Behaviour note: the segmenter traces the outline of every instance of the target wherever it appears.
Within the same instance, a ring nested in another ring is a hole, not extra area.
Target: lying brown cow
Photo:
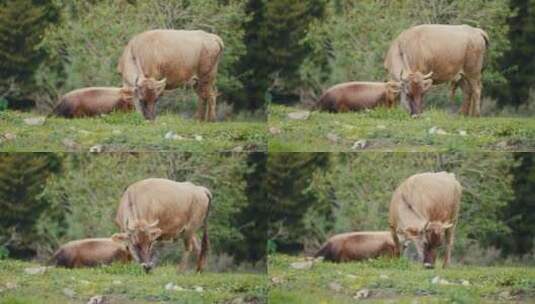
[[[171,90],[196,79],[195,89],[199,98],[199,105],[197,111],[197,119],[211,121],[215,120],[216,94],[214,86],[218,68],[218,64],[223,51],[224,45],[220,36],[202,31],[170,30],[159,29],[144,32],[133,37],[125,48],[118,64],[118,70],[122,77],[124,86],[135,88],[136,94],[136,106],[146,119],[154,120],[156,116],[156,102],[165,89]]]
[[[386,83],[380,82],[349,82],[336,85],[324,92],[317,103],[316,108],[326,111],[335,112],[340,112],[355,111],[372,108],[380,106],[392,107],[396,105],[396,98],[399,94],[400,86],[398,82],[391,81]]]
[[[131,260],[131,255],[123,242],[114,235],[110,238],[99,238],[85,239],[68,242],[60,247],[55,253],[52,258],[52,262],[58,266],[69,268],[88,267],[92,267],[115,262],[123,262],[125,263]]]
[[[339,234],[328,239],[315,255],[315,257],[324,257],[325,260],[335,262],[344,262],[355,261],[382,256],[394,256],[396,246],[389,231],[378,231],[376,232],[354,232]]]
[[[157,240],[172,239],[179,237],[183,239],[185,246],[185,252],[182,256],[181,270],[185,270],[191,249],[195,250],[197,258],[197,271],[201,272],[205,263],[208,246],[207,220],[212,198],[211,192],[207,188],[187,182],[182,183],[160,178],[151,178],[134,183],[128,187],[122,197],[117,211],[116,222],[123,233],[119,234],[120,238],[126,242],[132,255],[142,266],[147,273],[154,267],[155,253],[153,246]],[[195,232],[203,226],[203,237],[200,247]]]
[[[53,109],[53,114],[69,118],[89,116],[95,116],[108,113],[115,111],[121,111],[125,112],[132,111],[134,107],[133,100],[133,90],[126,88],[102,87],[90,87],[72,91],[62,96],[59,104]]]
[[[392,43],[385,58],[384,67],[389,71],[391,79],[402,82],[401,103],[409,110],[411,115],[417,115],[421,113],[423,108],[423,97],[426,91],[434,84],[451,82],[456,83],[451,87],[453,92],[457,85],[461,86],[464,97],[461,113],[467,115],[480,116],[481,76],[484,56],[489,43],[489,38],[486,31],[466,25],[450,25],[426,24],[413,27],[402,32]]]
[[[397,255],[401,252],[402,246],[406,241],[412,241],[415,245],[419,256],[426,268],[434,268],[437,248],[445,242],[446,250],[443,267],[447,267],[451,257],[451,250],[453,246],[455,225],[457,221],[462,190],[461,186],[453,174],[445,172],[438,173],[425,173],[413,175],[406,180],[395,190],[390,204],[389,219],[391,233],[395,243]]]

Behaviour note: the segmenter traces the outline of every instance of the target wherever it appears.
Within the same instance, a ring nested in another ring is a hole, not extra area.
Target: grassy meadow
[[[267,150],[266,127],[265,122],[260,120],[237,120],[209,123],[183,118],[175,114],[163,114],[158,116],[155,122],[146,121],[137,113],[114,113],[100,117],[72,119],[49,117],[41,124],[29,124],[24,120],[44,116],[14,111],[2,111],[0,115],[0,151],[34,152],[39,151],[65,151],[88,152],[93,146],[96,151],[112,152],[141,151],[178,151],[195,152],[218,151],[263,151]]]
[[[336,264],[328,262],[317,262],[307,269],[293,269],[292,263],[303,263],[303,258],[277,254],[270,256],[268,267],[270,279],[269,303],[285,303],[289,304],[306,303],[354,303],[360,301],[367,303],[506,303],[510,302],[521,303],[535,303],[535,269],[527,267],[487,267],[454,265],[444,271],[441,267],[431,270],[426,270],[419,264],[404,259],[398,260],[381,259],[362,262]]]
[[[408,114],[400,108],[389,110],[380,108],[364,112],[330,113],[313,111],[304,119],[291,119],[288,115],[294,112],[303,112],[299,108],[272,104],[269,115],[269,134],[268,139],[270,152],[319,152],[342,151],[535,151],[535,119],[516,117],[482,117],[478,118],[466,117],[448,113],[444,110],[427,109],[420,118],[411,119]]]
[[[63,303],[86,303],[94,296],[102,296],[103,303],[266,303],[267,293],[267,279],[264,273],[218,273],[206,272],[199,274],[191,272],[185,273],[177,273],[175,265],[159,266],[150,274],[145,274],[137,264],[117,264],[100,268],[71,270],[58,268],[48,268],[42,273],[30,274],[31,270],[39,266],[38,264],[11,260],[2,260],[0,264],[0,303],[6,304]]]

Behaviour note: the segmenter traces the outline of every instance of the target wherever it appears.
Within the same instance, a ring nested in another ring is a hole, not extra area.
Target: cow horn
[[[159,222],[158,218],[156,221],[148,225],[149,228],[152,228],[157,227],[157,226]]]
[[[422,77],[424,77],[424,79],[428,79],[432,77],[433,73],[433,71],[430,72]]]

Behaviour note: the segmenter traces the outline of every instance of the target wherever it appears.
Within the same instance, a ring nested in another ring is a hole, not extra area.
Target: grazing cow
[[[110,238],[96,238],[77,240],[69,242],[63,245],[56,251],[51,260],[55,265],[68,268],[93,267],[105,264],[110,264],[114,262],[121,262],[125,263],[131,261],[131,256],[128,250],[121,240],[118,239],[116,235],[115,235]]]
[[[208,246],[207,220],[212,198],[210,191],[204,187],[195,185],[189,182],[177,182],[165,179],[151,178],[134,183],[127,188],[122,197],[117,211],[116,222],[123,233],[119,235],[127,244],[134,259],[140,263],[147,273],[154,267],[155,253],[153,246],[157,240],[174,239],[181,236],[185,245],[185,251],[183,255],[180,270],[185,270],[191,250],[195,250],[197,261],[197,271],[201,272],[205,263]],[[203,236],[200,248],[195,232],[203,225]]]
[[[334,262],[344,262],[355,261],[382,256],[394,256],[396,248],[390,232],[388,231],[377,231],[375,232],[353,232],[340,234],[333,236],[327,240],[315,255],[315,257],[322,257],[326,260]]]
[[[89,116],[96,116],[116,111],[121,111],[125,112],[132,111],[134,107],[133,102],[133,90],[126,88],[104,87],[89,87],[72,91],[62,96],[60,101],[53,111],[54,115],[70,118]]]
[[[451,250],[453,246],[455,225],[456,225],[461,197],[462,188],[453,174],[444,172],[426,173],[413,175],[406,180],[395,190],[390,204],[389,217],[389,222],[392,236],[396,245],[397,255],[401,250],[401,245],[408,241],[413,242],[426,268],[433,268],[436,256],[436,249],[444,243],[446,247],[443,268],[447,267],[451,257]]]
[[[200,120],[215,121],[216,93],[214,86],[219,62],[224,48],[223,41],[219,36],[199,30],[195,31],[177,30],[166,30],[158,29],[144,32],[135,36],[130,40],[118,62],[118,70],[123,79],[123,85],[135,88],[136,106],[146,119],[154,120],[156,116],[156,102],[165,89],[171,90],[187,83],[195,82],[194,86],[199,99],[199,103],[196,116]]]
[[[334,112],[339,112],[354,111],[371,108],[381,105],[388,107],[393,107],[396,103],[396,98],[399,93],[400,87],[400,83],[391,81],[386,83],[380,82],[349,82],[336,85],[328,89],[320,98],[316,106],[318,109]]]
[[[409,109],[411,115],[416,116],[421,114],[423,106],[423,95],[432,85],[448,82],[456,83],[452,86],[452,92],[458,84],[463,91],[464,99],[460,112],[465,115],[480,116],[481,74],[483,60],[489,41],[487,33],[480,29],[465,25],[419,25],[404,31],[393,41],[385,57],[384,66],[389,72],[391,78],[401,82],[401,103]]]

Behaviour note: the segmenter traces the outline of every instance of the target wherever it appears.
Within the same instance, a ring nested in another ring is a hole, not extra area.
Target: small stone
[[[431,281],[432,284],[438,284],[440,282],[440,278],[439,276],[435,276]]]
[[[461,285],[466,286],[470,286],[470,282],[466,280],[461,280]]]
[[[7,140],[14,140],[16,137],[16,135],[12,133],[5,133],[3,137]]]
[[[170,131],[168,132],[164,135],[165,140],[166,139],[174,139],[174,135],[175,137],[176,135],[174,132]]]
[[[430,128],[428,131],[429,134],[434,135],[432,134],[443,135],[447,135],[448,133],[442,129],[438,127],[434,126],[435,127]]]
[[[79,148],[79,144],[75,142],[75,141],[71,139],[66,138],[62,140],[62,144],[68,148],[71,149],[77,149]]]
[[[48,267],[40,266],[42,267],[39,267],[25,268],[24,271],[26,274],[34,275],[38,274],[42,274],[45,273]]]
[[[33,118],[28,118],[24,119],[24,122],[28,125],[32,125],[34,126],[39,125],[43,125],[46,119],[45,117],[31,117]]]
[[[121,285],[122,283],[122,281],[118,280],[114,280],[112,283],[115,285]]]
[[[338,142],[340,138],[337,134],[333,133],[328,133],[326,137],[327,137],[328,140],[332,143],[336,143]]]
[[[355,142],[354,143],[351,148],[352,150],[356,150],[365,149],[367,146],[367,140],[359,140]]]
[[[270,127],[269,130],[270,133],[274,135],[281,134],[282,132],[282,130],[276,127]]]
[[[173,283],[170,282],[166,284],[164,288],[167,290],[173,290],[175,286]]]
[[[304,269],[309,269],[313,266],[314,262],[312,261],[307,261],[305,262],[295,262],[290,264],[290,266],[291,268],[303,270]]]
[[[459,135],[463,136],[467,136],[467,132],[464,130],[460,130],[459,133]]]
[[[203,137],[201,135],[196,135],[194,138],[196,139],[194,140],[201,141],[203,140]]]
[[[99,295],[94,295],[96,296],[91,297],[87,303],[88,304],[100,304],[104,303],[104,299],[103,296]]]
[[[282,278],[274,276],[274,277],[271,278],[271,282],[275,284],[280,284],[284,282],[284,280]]]
[[[359,299],[364,299],[369,297],[370,296],[370,292],[369,289],[360,289],[353,298],[358,300]]]
[[[89,152],[92,153],[101,153],[103,150],[103,145],[99,144],[95,145],[91,147],[90,146]]]
[[[330,289],[336,292],[340,292],[343,288],[342,287],[339,283],[335,282],[332,282],[328,284],[329,289]]]
[[[62,291],[64,295],[70,298],[73,298],[76,294],[74,290],[68,288],[64,288]]]
[[[197,286],[193,289],[197,292],[203,292],[204,291],[203,287],[199,286]]]
[[[289,119],[298,120],[304,120],[308,119],[310,115],[310,111],[298,111],[296,112],[292,112],[287,115]]]
[[[232,151],[232,152],[236,152],[240,153],[238,152],[243,152],[243,150],[244,150],[242,146],[237,146],[233,148]]]
[[[8,289],[14,289],[18,287],[17,283],[12,282],[8,282],[5,285],[7,290]]]

